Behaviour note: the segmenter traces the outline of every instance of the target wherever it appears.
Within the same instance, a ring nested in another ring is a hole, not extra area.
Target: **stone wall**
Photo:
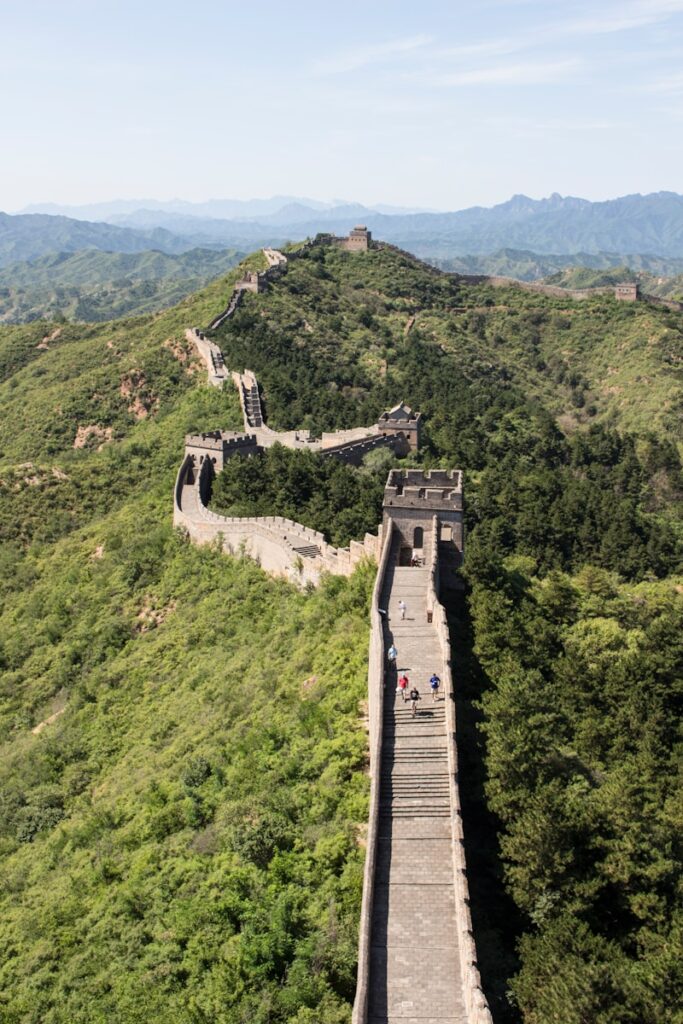
[[[319,454],[336,458],[350,465],[360,466],[366,454],[374,450],[381,448],[387,449],[402,455],[406,454],[409,446],[401,443],[401,439],[397,436],[376,434],[358,440],[346,441],[336,445],[330,445],[319,450]]]
[[[309,583],[317,585],[323,572],[349,577],[363,558],[378,558],[382,532],[375,536],[367,533],[362,542],[351,541],[349,548],[336,548],[326,542],[323,534],[283,517],[225,517],[211,511],[207,506],[214,469],[210,459],[205,459],[198,469],[192,455],[187,454],[178,473],[174,494],[174,525],[185,529],[192,541],[199,544],[220,543],[223,550],[231,554],[242,552],[257,560],[264,570],[275,575],[284,576],[300,586]]]
[[[384,525],[381,553],[371,603],[371,627],[368,664],[369,740],[370,770],[370,797],[363,891],[359,929],[357,984],[352,1020],[352,1024],[365,1024],[367,1014],[370,959],[371,929],[374,899],[374,885],[377,854],[381,773],[382,730],[384,695],[384,667],[385,657],[382,619],[379,610],[379,602],[383,587],[393,536],[393,524],[390,518]]]
[[[545,295],[556,298],[568,298],[580,301],[599,295],[609,295],[620,298],[616,291],[619,286],[601,286],[582,289],[573,289],[536,282],[527,282],[512,278],[500,276],[472,275],[456,274],[448,275],[454,277],[459,281],[469,284],[487,284],[495,288],[502,288],[513,287],[523,291]],[[643,292],[638,297],[638,301],[643,301],[675,311],[683,311],[683,303],[654,296]],[[637,301],[629,297],[628,301]]]
[[[222,388],[228,375],[220,348],[206,337],[198,328],[185,330],[185,336],[188,341],[195,345],[207,368],[209,384]]]
[[[439,601],[439,517],[435,515],[432,522],[431,568],[427,602],[428,611],[436,628],[442,652],[443,669],[441,678],[446,704],[452,843],[456,919],[460,956],[461,980],[468,1024],[492,1024],[492,1017],[481,984],[471,918],[461,808],[459,795],[456,735],[456,718],[449,629],[445,610]]]

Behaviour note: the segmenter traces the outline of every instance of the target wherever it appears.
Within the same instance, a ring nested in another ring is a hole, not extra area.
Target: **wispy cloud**
[[[683,72],[675,72],[669,75],[661,77],[653,81],[646,87],[648,92],[670,94],[683,92]]]
[[[536,26],[533,33],[496,39],[489,39],[481,42],[441,49],[434,56],[442,58],[451,58],[468,62],[487,57],[509,55],[543,46],[550,42],[575,37],[587,37],[614,34],[661,23],[678,13],[683,12],[683,0],[632,0],[628,2],[616,4],[597,15],[588,15]]]
[[[339,74],[356,70],[362,67],[382,63],[395,57],[412,52],[426,46],[432,42],[432,37],[424,34],[393,40],[373,45],[358,47],[320,58],[313,63],[313,69],[315,73],[323,75]]]
[[[635,0],[633,2],[615,6],[612,11],[593,16],[593,15],[561,23],[557,26],[558,34],[579,35],[598,35],[616,33],[663,22],[676,13],[683,11],[683,0]]]
[[[517,85],[538,84],[557,81],[569,76],[581,66],[581,62],[577,58],[551,62],[529,62],[510,65],[499,65],[441,74],[433,80],[434,84],[446,86],[491,85]]]

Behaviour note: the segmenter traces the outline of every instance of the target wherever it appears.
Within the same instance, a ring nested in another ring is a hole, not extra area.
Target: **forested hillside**
[[[0,911],[0,1016],[13,1024],[141,1024],[152,1019],[198,1024],[341,1024],[350,1020],[367,805],[363,714],[371,568],[308,594],[267,578],[252,564],[188,546],[171,528],[171,491],[186,432],[240,424],[237,396],[210,389],[182,333],[224,307],[237,271],[165,313],[92,326],[42,324],[0,329],[0,463],[3,557],[0,847],[5,884]],[[271,426],[327,429],[371,423],[381,409],[402,399],[426,414],[424,463],[464,468],[468,518],[467,597],[452,607],[460,728],[461,768],[477,933],[485,985],[498,1023],[673,1024],[681,997],[680,798],[675,762],[681,681],[681,396],[683,317],[645,304],[621,305],[605,295],[577,304],[513,290],[465,287],[390,249],[357,256],[317,247],[304,254],[265,295],[251,295],[217,335],[229,366],[256,370]],[[215,496],[225,507],[259,511],[264,494],[333,535],[342,489],[356,518],[341,525],[361,531],[376,497],[371,465],[342,480],[292,463],[280,494],[269,466],[262,494],[244,465],[231,469]]]
[[[15,263],[0,269],[0,321],[15,323],[37,320],[59,320],[100,321],[155,311],[175,304],[236,264],[243,256],[233,250],[221,251],[194,249],[179,255],[169,255],[159,251],[136,253],[102,252],[89,249],[73,253],[52,253],[29,262]]]

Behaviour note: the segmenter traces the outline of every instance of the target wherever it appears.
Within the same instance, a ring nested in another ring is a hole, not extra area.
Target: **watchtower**
[[[639,296],[639,285],[635,282],[626,282],[615,285],[615,298],[619,301],[634,302],[638,300]]]
[[[193,435],[187,435],[185,439],[185,454],[191,456],[195,470],[199,469],[207,458],[212,465],[214,473],[221,472],[227,459],[237,452],[244,454],[253,454],[259,450],[255,435],[216,430],[211,432]]]
[[[258,272],[252,271],[247,271],[242,279],[236,283],[235,288],[236,290],[253,292],[258,293],[264,290],[264,278]]]
[[[344,248],[348,251],[367,251],[371,242],[371,233],[366,226],[358,225],[352,229],[348,236],[344,241]]]
[[[422,416],[403,403],[401,403],[390,410],[383,412],[379,418],[377,425],[379,431],[383,436],[392,435],[403,436],[407,442],[408,450],[417,451],[420,445],[421,434]]]
[[[415,557],[428,564],[432,554],[433,516],[438,518],[439,558],[445,567],[456,567],[461,564],[463,552],[463,504],[462,473],[458,470],[430,470],[390,470],[385,488],[383,504],[383,517],[385,525],[389,517],[393,520],[395,535],[400,538],[399,564],[409,565]]]

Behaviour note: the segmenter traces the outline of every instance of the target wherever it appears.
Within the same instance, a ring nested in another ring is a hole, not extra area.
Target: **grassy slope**
[[[201,387],[181,337],[186,326],[205,323],[226,303],[234,273],[166,313],[99,326],[69,326],[44,349],[36,347],[55,325],[0,328],[0,477],[3,481],[2,746],[2,848],[6,885],[2,910],[2,1014],[12,1022],[145,1021],[155,1015],[171,1021],[336,1024],[346,1020],[352,991],[361,858],[353,834],[365,815],[364,736],[358,729],[357,704],[364,691],[368,573],[305,596],[253,568],[181,544],[170,529],[171,490],[185,431],[240,424],[236,395]],[[403,397],[431,413],[428,440],[437,459],[464,411],[447,399],[461,374],[470,390],[517,385],[567,414],[577,385],[556,383],[540,365],[539,347],[561,352],[573,371],[594,372],[589,326],[599,316],[615,352],[634,348],[661,400],[679,385],[661,354],[665,342],[680,345],[680,330],[659,311],[597,303],[593,309],[479,288],[466,293],[389,251],[356,258],[331,250],[324,266],[302,260],[267,296],[248,296],[239,315],[221,334],[231,366],[252,365],[263,379],[268,410],[274,425],[339,426],[370,422],[383,403]],[[621,405],[608,396],[592,418],[623,417],[648,428],[669,422],[642,410],[629,391],[637,367],[626,369],[628,387]],[[112,442],[72,449],[78,428],[89,425],[112,430]],[[120,384],[133,380],[149,415],[139,420]],[[64,703],[67,711],[37,737],[28,730]],[[286,355],[289,384],[283,384],[278,343]],[[646,330],[658,335],[651,346],[636,343]],[[418,322],[405,337],[407,320],[417,313]]]
[[[3,412],[3,558],[0,840],[4,873],[0,1013],[6,1021],[147,1021],[152,1014],[179,1021],[233,1021],[245,1013],[264,1021],[274,1012],[306,1022],[305,1006],[317,1006],[314,1020],[342,1021],[352,990],[362,859],[355,832],[366,818],[365,738],[357,717],[366,674],[368,571],[308,597],[265,577],[254,567],[179,542],[172,533],[170,496],[185,431],[241,423],[236,395],[198,386],[191,361],[179,362],[165,341],[181,353],[184,326],[204,322],[225,302],[231,285],[225,280],[165,314],[98,327],[66,328],[47,350],[34,348],[51,327],[3,329],[0,334],[7,360],[0,395]],[[144,374],[150,415],[138,421],[120,394],[121,380],[135,370]],[[85,423],[112,429],[112,442],[73,451],[76,429]],[[63,706],[65,713],[35,737],[29,728]]]

